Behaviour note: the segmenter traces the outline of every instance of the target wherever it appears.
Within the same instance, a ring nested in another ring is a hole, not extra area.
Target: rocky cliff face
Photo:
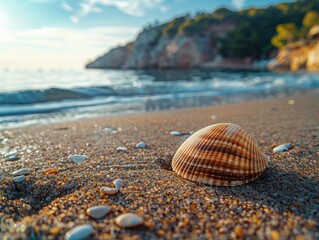
[[[296,71],[301,69],[314,70],[319,70],[319,40],[310,44],[305,44],[297,46],[291,47],[284,47],[280,49],[278,54],[275,60],[271,62],[268,66],[270,70],[287,70]]]
[[[177,35],[173,38],[170,38],[161,34],[162,26],[155,27],[140,33],[135,41],[124,46],[115,48],[87,65],[86,68],[171,68],[189,68],[197,66],[206,62],[212,61],[220,54],[216,38],[225,36],[227,32],[235,27],[235,25],[231,23],[223,23],[225,24],[212,25],[206,32],[193,36]]]

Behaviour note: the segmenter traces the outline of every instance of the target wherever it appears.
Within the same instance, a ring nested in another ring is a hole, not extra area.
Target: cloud
[[[0,66],[17,67],[78,67],[82,67],[88,59],[91,59],[104,52],[108,49],[117,45],[121,45],[132,39],[139,29],[135,27],[99,27],[84,29],[82,30],[78,29],[45,27],[35,29],[20,31],[16,31],[9,33],[0,33],[0,36],[8,35],[6,38],[0,38],[0,49],[1,53],[0,58]]]
[[[30,0],[30,2],[35,3],[48,3],[53,1],[51,0]]]
[[[96,2],[94,3],[99,4],[107,6],[114,6],[124,13],[134,16],[143,16],[148,10],[155,9],[160,9],[161,11],[165,11],[162,4],[163,4],[163,0],[93,0],[90,2]]]
[[[244,5],[245,1],[246,0],[232,0],[232,4],[236,7],[234,8],[241,9],[242,9]]]
[[[61,6],[62,8],[63,9],[68,12],[73,12],[74,10],[72,6],[65,2],[62,2]]]
[[[122,12],[128,15],[139,17],[143,16],[150,10],[157,9],[162,12],[166,12],[168,7],[163,4],[164,0],[85,0],[78,5],[77,9],[73,8],[72,9],[74,13],[69,19],[75,24],[79,22],[79,19],[91,13],[98,13],[102,12],[101,7],[115,7]],[[64,3],[63,9],[69,12],[71,6],[69,4],[65,5]]]

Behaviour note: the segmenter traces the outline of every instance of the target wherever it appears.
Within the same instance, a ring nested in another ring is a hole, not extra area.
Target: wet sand
[[[0,211],[0,237],[11,239],[63,239],[66,232],[76,226],[89,223],[95,228],[91,239],[236,239],[240,238],[261,239],[319,239],[319,92],[312,92],[294,99],[294,104],[288,104],[289,98],[238,103],[225,105],[172,111],[125,115],[112,117],[90,119],[51,125],[37,126],[0,132],[0,151],[17,149],[21,160],[11,161],[1,158]],[[269,166],[264,174],[256,180],[243,186],[229,187],[217,187],[191,182],[180,177],[171,170],[170,162],[174,153],[187,136],[173,136],[169,133],[174,130],[186,133],[218,122],[231,122],[241,125],[255,137],[262,151],[271,157]],[[130,229],[122,229],[115,224],[115,217],[126,212],[135,213],[144,218],[145,222],[143,226]],[[86,208],[106,203],[112,210],[108,215],[100,220],[95,220],[86,215]],[[104,186],[112,186],[112,181],[118,178],[125,179],[126,185],[117,195],[101,197],[99,189]],[[28,168],[32,171],[21,183],[13,183],[11,173],[21,168]],[[273,153],[271,148],[284,143],[292,143],[292,149],[282,153]],[[84,154],[89,159],[80,163],[73,163],[67,158],[73,154]],[[59,174],[45,175],[42,171],[49,168],[59,169]],[[148,146],[143,149],[136,149],[134,145],[143,140]],[[120,146],[127,147],[128,151],[120,152],[115,149]],[[104,129],[107,127],[116,130],[112,132]]]

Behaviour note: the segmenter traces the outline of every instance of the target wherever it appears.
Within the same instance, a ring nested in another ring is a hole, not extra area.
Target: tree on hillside
[[[308,11],[302,21],[303,26],[308,30],[313,26],[319,24],[319,13],[315,11]]]
[[[299,36],[298,29],[295,23],[287,23],[285,24],[280,24],[276,27],[277,35],[273,36],[271,40],[272,44],[278,48],[279,48],[298,39],[298,34]]]

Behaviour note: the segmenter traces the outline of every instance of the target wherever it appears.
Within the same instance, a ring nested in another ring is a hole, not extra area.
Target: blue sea
[[[238,71],[226,72],[199,70],[99,70],[95,69],[89,70],[24,70],[0,69],[0,129],[8,129],[40,124],[54,123],[99,116],[105,116],[123,113],[154,111],[221,104],[246,100],[282,96],[292,96],[311,89],[319,88],[319,73],[299,72],[295,73],[287,72],[283,73]]]

